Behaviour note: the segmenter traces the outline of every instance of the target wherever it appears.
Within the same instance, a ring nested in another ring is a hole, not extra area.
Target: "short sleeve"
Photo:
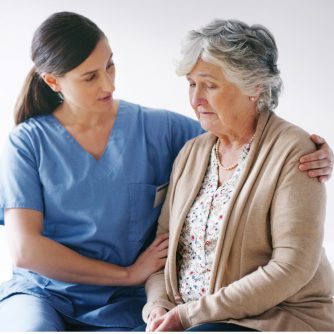
[[[44,210],[42,191],[42,186],[40,180],[36,155],[32,139],[27,133],[20,131],[16,128],[9,136],[3,152],[2,153],[0,171],[0,208],[21,208],[34,209],[43,212]]]
[[[0,225],[4,225],[4,213],[3,209],[0,209]]]

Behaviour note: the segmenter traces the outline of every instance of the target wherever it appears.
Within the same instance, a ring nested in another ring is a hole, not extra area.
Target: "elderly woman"
[[[143,310],[144,319],[148,322],[147,330],[156,331],[188,330],[193,331],[334,331],[333,272],[322,248],[326,198],[324,185],[298,171],[298,157],[315,149],[305,131],[277,116],[272,110],[277,106],[282,81],[277,66],[277,48],[273,37],[267,29],[259,25],[250,26],[235,20],[216,20],[200,30],[190,31],[183,50],[184,58],[179,64],[178,73],[187,76],[191,104],[203,128],[209,132],[187,142],[175,162],[167,196],[159,221],[158,234],[169,230],[170,242],[165,272],[154,273],[146,283],[148,301]]]

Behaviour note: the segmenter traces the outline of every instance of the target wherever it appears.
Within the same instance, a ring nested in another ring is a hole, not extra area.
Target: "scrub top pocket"
[[[147,240],[147,239],[152,233],[156,228],[156,223],[160,213],[161,209],[161,205],[154,207],[154,203],[157,189],[157,186],[148,184],[132,183],[128,184],[129,204],[130,217],[129,236],[129,241],[135,242]]]

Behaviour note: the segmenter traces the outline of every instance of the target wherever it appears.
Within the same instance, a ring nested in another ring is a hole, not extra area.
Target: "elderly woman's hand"
[[[323,138],[317,135],[312,134],[311,137],[312,141],[319,146],[318,150],[310,154],[301,157],[300,162],[299,169],[302,171],[307,171],[310,177],[318,177],[320,182],[325,182],[330,179],[332,173],[334,158],[333,152],[329,146]]]
[[[159,307],[155,307],[150,313],[148,319],[146,329],[147,332],[151,332],[153,331],[153,327],[152,325],[155,320],[161,317],[168,312],[165,308]]]
[[[146,331],[153,331],[151,332],[158,331],[184,331],[184,327],[182,326],[180,317],[176,307],[169,311],[159,317],[155,318],[152,322],[147,325]],[[150,318],[152,313],[152,312],[156,309],[153,309],[150,315]]]

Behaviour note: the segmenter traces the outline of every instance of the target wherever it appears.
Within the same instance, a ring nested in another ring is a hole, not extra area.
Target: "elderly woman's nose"
[[[193,93],[191,99],[192,104],[196,106],[203,104],[206,102],[205,96],[203,94],[202,90],[199,89],[195,89]]]

